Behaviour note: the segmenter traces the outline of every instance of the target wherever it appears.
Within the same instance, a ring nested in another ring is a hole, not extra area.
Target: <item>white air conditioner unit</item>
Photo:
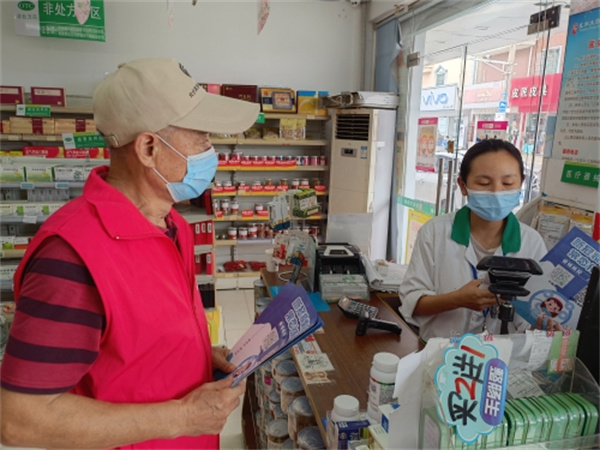
[[[372,213],[373,217],[369,256],[373,259],[386,258],[387,240],[390,208],[394,157],[396,111],[387,109],[356,108],[358,109],[334,109],[329,190],[328,214],[345,214]]]

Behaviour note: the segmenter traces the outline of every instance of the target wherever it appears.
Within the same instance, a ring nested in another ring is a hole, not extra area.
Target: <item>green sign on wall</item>
[[[15,2],[15,28],[16,34],[30,36],[64,38],[105,42],[106,38],[105,31],[105,16],[103,0],[25,0]]]
[[[600,168],[594,165],[582,163],[569,162],[565,162],[561,178],[562,182],[597,188],[599,186],[600,176]]]

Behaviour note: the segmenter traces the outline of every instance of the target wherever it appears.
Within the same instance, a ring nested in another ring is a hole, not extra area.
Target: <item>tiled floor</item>
[[[252,324],[254,315],[254,292],[251,288],[244,290],[239,290],[217,291],[217,303],[222,306],[226,345],[230,347],[236,343],[237,341]],[[221,449],[226,450],[236,450],[244,448],[244,439],[242,434],[241,419],[242,406],[240,405],[230,416],[221,435]],[[15,449],[11,447],[3,447],[0,443],[0,448],[7,450]],[[17,450],[30,450],[21,448]]]

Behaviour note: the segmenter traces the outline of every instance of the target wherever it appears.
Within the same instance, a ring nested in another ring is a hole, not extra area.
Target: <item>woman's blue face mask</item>
[[[168,190],[175,203],[198,197],[204,192],[214,177],[218,166],[218,158],[213,147],[199,154],[186,157],[160,136],[156,135],[163,143],[180,156],[187,161],[187,171],[185,176],[181,182],[170,182],[154,168],[154,170],[157,174],[166,184]]]
[[[489,191],[482,191],[467,189],[468,197],[468,202],[467,207],[473,211],[478,216],[487,221],[499,221],[504,219],[511,213],[513,209],[519,205],[521,189],[514,190],[493,192]]]

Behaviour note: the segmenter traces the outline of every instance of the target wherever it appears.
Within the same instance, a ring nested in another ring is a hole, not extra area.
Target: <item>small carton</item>
[[[60,146],[24,146],[22,150],[23,156],[38,156],[42,157],[51,158],[64,157],[64,147]]]
[[[23,167],[19,167],[0,165],[0,182],[17,183],[25,181],[25,176]]]
[[[49,216],[55,212],[59,209],[65,204],[63,203],[48,203],[42,205],[42,215],[47,216]]]
[[[85,170],[83,166],[56,166],[53,168],[54,172],[54,177],[55,181],[85,181]]]
[[[315,115],[317,110],[318,102],[318,97],[316,91],[297,91],[297,104],[298,114]]]
[[[13,278],[16,271],[18,267],[18,265],[14,264],[2,264],[0,267],[0,280],[5,281],[12,281]]]
[[[53,182],[53,171],[51,166],[45,166],[25,165],[24,169],[26,180],[29,182]]]
[[[64,88],[56,87],[31,87],[31,103],[34,104],[43,105],[58,106],[62,107],[67,106],[66,93]]]
[[[221,88],[222,88],[221,84],[209,83],[200,83],[201,85],[205,90],[207,92],[212,94],[221,95]]]
[[[328,444],[327,448],[339,449],[344,450],[348,448],[348,442],[368,438],[369,434],[369,420],[361,420],[345,422],[334,422],[330,420],[330,411],[326,414],[328,419],[327,426],[327,436]]]
[[[42,205],[37,203],[20,203],[16,205],[16,212],[18,216],[37,216],[42,214]]]
[[[16,205],[13,203],[9,203],[5,201],[4,201],[0,203],[0,217],[13,216],[16,214]]]
[[[260,92],[261,108],[263,112],[296,113],[295,93],[293,89],[277,88],[260,88]]]
[[[12,86],[0,85],[0,104],[21,104],[25,103],[24,98],[24,91],[23,87],[19,86]]]
[[[14,249],[14,241],[15,237],[13,236],[4,236],[0,235],[0,242],[2,250],[10,250]]]
[[[28,245],[31,238],[30,236],[15,236],[14,239],[13,246],[14,244],[14,249],[22,249],[20,250],[26,249]]]
[[[245,85],[225,84],[222,85],[221,94],[224,96],[235,98],[255,103],[258,103],[258,86],[254,85]]]
[[[368,427],[368,431],[370,436],[372,440],[372,450],[388,450],[388,434],[384,428],[378,424],[376,425],[372,425]]]

